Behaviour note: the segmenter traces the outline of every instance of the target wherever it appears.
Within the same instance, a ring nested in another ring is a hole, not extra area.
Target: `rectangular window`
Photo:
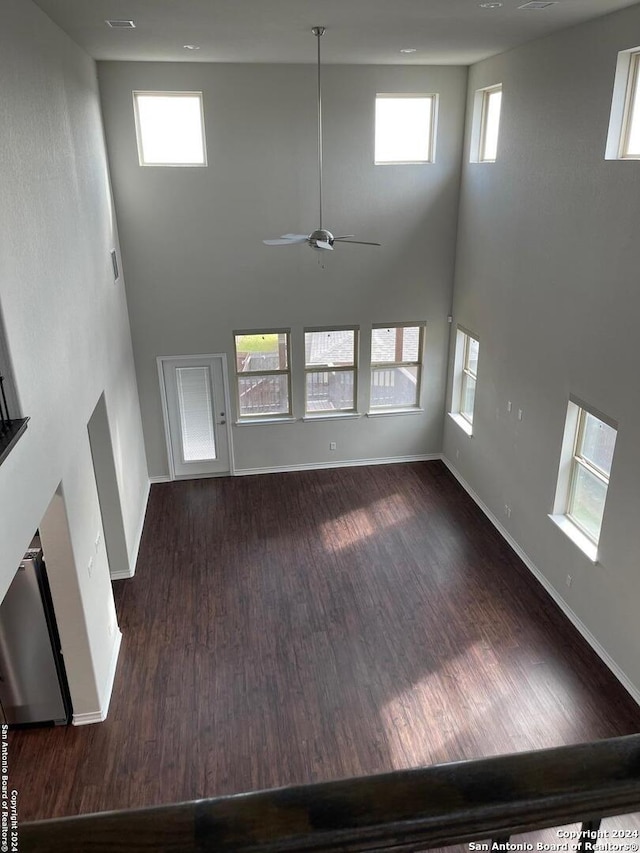
[[[419,407],[423,350],[424,324],[408,323],[393,325],[375,325],[372,330],[371,351],[371,377],[370,410],[399,409]]]
[[[479,340],[458,326],[456,338],[456,347],[454,363],[454,372],[451,415],[461,428],[471,436],[472,432],[479,352]]]
[[[377,94],[375,109],[375,164],[417,164],[434,162],[434,147],[437,95],[387,94]]]
[[[502,96],[502,83],[476,90],[473,105],[473,110],[471,126],[471,139],[470,162],[479,163],[488,163],[495,162],[497,158]]]
[[[620,157],[624,159],[640,159],[640,52],[631,54],[627,88]]]
[[[270,330],[258,332],[234,332],[238,411],[239,419],[286,417],[291,415],[290,372],[289,352],[290,342],[290,330]]]
[[[497,86],[483,90],[480,138],[480,147],[479,162],[496,162],[502,97],[502,85]]]
[[[140,166],[207,166],[206,154],[202,92],[143,92],[135,91],[133,97],[139,159]]]
[[[581,407],[579,412],[571,470],[571,479],[566,514],[596,545],[599,539],[615,444],[617,434],[616,430]]]
[[[305,410],[308,415],[323,413],[352,412],[356,411],[357,389],[356,373],[357,365],[358,332],[357,327],[346,329],[305,329]]]
[[[592,560],[596,559],[617,434],[617,426],[605,416],[570,400],[567,411],[554,509],[554,513],[551,517],[558,525]]]

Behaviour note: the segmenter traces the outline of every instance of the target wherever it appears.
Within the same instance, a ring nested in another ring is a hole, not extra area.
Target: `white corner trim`
[[[73,714],[72,723],[75,726],[79,726],[102,722],[106,719],[112,694],[122,637],[120,630],[117,630],[112,649],[112,654],[107,677],[102,694],[100,705],[100,710],[94,712]]]
[[[150,490],[150,485],[151,481],[147,479],[147,484],[144,497],[142,510],[138,526],[133,543],[133,547],[130,549],[129,558],[129,570],[116,571],[110,574],[111,580],[116,580],[132,578],[135,574],[135,570],[143,531]]]
[[[543,574],[503,526],[496,517],[459,473],[447,457],[442,453],[441,459],[453,475],[519,557],[545,590],[604,663],[625,688],[634,700],[640,705],[640,689],[632,682],[582,621],[575,613]]]
[[[158,475],[149,477],[150,484],[163,483],[173,482],[172,481],[169,475]]]
[[[374,465],[395,464],[408,462],[431,461],[442,459],[442,455],[438,453],[431,453],[396,457],[350,460],[338,462],[329,462],[307,463],[295,465],[278,466],[235,470],[235,476],[243,476],[270,473],[280,473],[309,470],[315,470]]]

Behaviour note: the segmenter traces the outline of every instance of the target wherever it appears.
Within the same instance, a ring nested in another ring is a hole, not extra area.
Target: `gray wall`
[[[0,601],[4,596],[24,552],[52,501],[56,506],[43,530],[43,544],[51,544],[50,578],[76,714],[96,715],[107,691],[117,636],[113,603],[104,543],[96,549],[95,541],[101,522],[86,423],[103,391],[108,409],[127,546],[132,561],[135,557],[148,486],[126,302],[122,282],[114,285],[109,250],[117,245],[94,63],[29,0],[4,0],[0,33],[0,78],[3,82],[0,115],[0,186],[0,302],[22,414],[30,417],[28,429],[0,468]],[[57,554],[71,554],[74,565],[59,565]],[[91,577],[87,570],[90,557],[95,561]],[[62,540],[70,542],[69,548],[57,547]]]
[[[266,248],[261,239],[291,231],[308,233],[317,226],[315,66],[99,63],[98,68],[107,140],[121,240],[150,475],[162,475],[168,472],[156,364],[156,356],[225,352],[233,366],[232,329],[292,327],[294,334],[294,386],[302,388],[302,326],[358,323],[364,330],[373,322],[427,320],[423,414],[348,421],[234,427],[236,468],[248,469],[440,452],[454,255],[466,76],[466,68],[328,67],[324,70],[325,224],[334,233],[354,233],[361,239],[382,241],[382,248],[340,246],[324,260],[307,247]],[[143,168],[138,165],[131,93],[133,89],[203,90],[209,164],[207,169]],[[373,166],[374,101],[376,92],[439,92],[440,100],[436,164],[424,166]],[[299,390],[294,396],[299,416],[303,405]],[[329,440],[337,441],[337,452],[329,452]],[[362,352],[366,354],[368,339],[363,333]],[[368,384],[368,372],[362,371],[362,386]]]
[[[640,688],[640,622],[637,615],[640,598],[640,489],[640,446],[637,440],[640,400],[635,344],[640,313],[640,240],[640,162],[605,161],[604,157],[617,52],[640,44],[640,7],[635,7],[536,42],[473,66],[470,72],[467,114],[469,120],[474,90],[496,83],[504,84],[498,160],[495,164],[464,164],[455,289],[455,320],[480,337],[480,354],[473,438],[468,438],[449,418],[446,422],[444,448],[448,458],[628,678]],[[597,564],[592,565],[550,520],[568,397],[572,393],[619,422],[619,430]],[[513,507],[510,520],[503,513],[506,502]],[[524,410],[523,422],[516,421],[516,409]],[[573,576],[572,587],[564,586],[567,573]],[[507,413],[507,400],[514,401],[513,413]]]

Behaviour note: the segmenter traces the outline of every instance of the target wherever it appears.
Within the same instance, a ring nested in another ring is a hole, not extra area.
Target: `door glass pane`
[[[417,405],[418,387],[418,367],[414,366],[374,369],[371,375],[371,407],[408,407]]]
[[[584,426],[581,445],[579,452],[581,456],[590,461],[593,465],[601,470],[609,477],[612,461],[617,431],[589,413],[584,412]]]
[[[183,458],[185,462],[192,462],[216,459],[216,451],[210,376],[208,366],[176,368],[176,377],[181,425]]]
[[[274,414],[289,414],[288,375],[252,375],[244,377],[238,375],[239,412],[240,416],[254,416]]]
[[[306,412],[312,412],[354,410],[354,371],[314,371],[306,374]]]
[[[580,464],[575,463],[576,467],[574,484],[570,508],[568,514],[573,519],[597,542],[599,537],[607,488],[605,484]]]

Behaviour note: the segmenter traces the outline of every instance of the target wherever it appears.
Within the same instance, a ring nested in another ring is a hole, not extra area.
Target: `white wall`
[[[98,63],[104,119],[123,253],[150,475],[168,473],[155,357],[225,351],[233,366],[232,330],[291,326],[294,337],[294,386],[302,388],[302,326],[358,323],[365,331],[374,322],[427,320],[424,414],[352,421],[234,427],[236,468],[246,469],[440,452],[449,329],[446,319],[450,309],[466,77],[466,68],[328,66],[324,71],[325,226],[335,233],[355,233],[358,238],[383,242],[382,248],[339,245],[320,268],[318,253],[306,247],[266,248],[261,241],[290,231],[308,233],[318,225],[316,138],[315,66],[124,63]],[[131,95],[136,90],[203,90],[209,166],[205,169],[139,167]],[[440,99],[436,165],[421,166],[373,166],[374,101],[376,92],[438,92]],[[302,395],[298,389],[293,400],[302,415]],[[337,452],[329,452],[330,440],[337,441]]]
[[[480,356],[473,438],[469,438],[447,417],[444,448],[449,459],[633,684],[640,689],[640,623],[637,614],[640,597],[640,489],[640,445],[637,440],[640,400],[635,347],[640,309],[638,223],[640,219],[640,162],[605,161],[604,157],[617,52],[640,44],[640,7],[634,7],[533,43],[471,67],[466,116],[470,119],[474,90],[500,82],[504,85],[498,159],[495,164],[464,164],[455,288],[455,320],[480,337]],[[569,392],[578,396],[620,423],[599,551],[600,563],[593,566],[547,517],[552,507]],[[574,577],[570,590],[564,585],[567,573]],[[512,505],[511,519],[506,518],[502,507]],[[516,409],[524,410],[523,422],[517,422]],[[514,412],[507,414],[507,400],[513,401]]]
[[[134,558],[148,487],[126,303],[122,281],[114,284],[109,252],[118,243],[112,212],[94,63],[29,0],[5,0],[0,31],[0,77],[2,84],[0,183],[0,300],[22,413],[30,418],[28,429],[0,468],[0,600],[4,595],[21,558],[60,484],[68,518],[70,539],[77,571],[51,571],[51,582],[76,714],[95,714],[97,697],[104,697],[117,636],[104,542],[96,554],[95,539],[101,523],[86,425],[103,390],[109,414],[128,550]],[[48,526],[48,539],[57,554],[55,536]],[[86,568],[92,556],[95,564],[90,577]]]

